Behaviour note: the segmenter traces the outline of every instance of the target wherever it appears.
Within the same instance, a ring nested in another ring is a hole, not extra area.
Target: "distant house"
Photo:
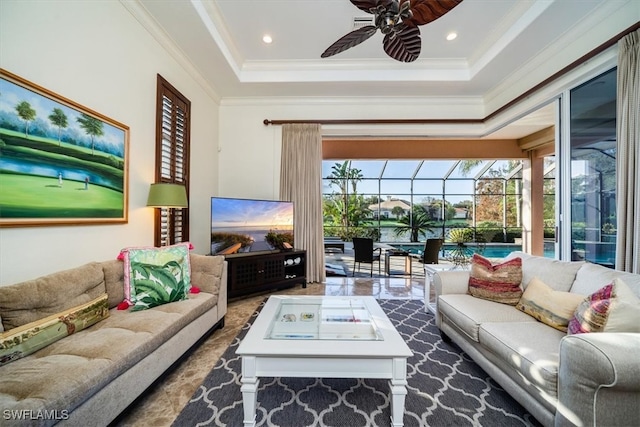
[[[455,208],[455,213],[453,219],[468,219],[469,217],[469,213],[468,209],[462,208]]]
[[[375,219],[380,218],[388,219],[389,218],[399,218],[407,214],[411,209],[410,203],[404,200],[400,199],[391,198],[390,196],[387,196],[387,200],[383,201],[378,204],[373,204],[368,206],[369,210],[371,211]],[[403,211],[403,214],[397,214],[399,215],[393,214],[394,208],[400,207]]]

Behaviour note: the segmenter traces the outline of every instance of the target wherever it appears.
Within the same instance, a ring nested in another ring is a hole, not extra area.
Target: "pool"
[[[482,255],[488,258],[503,258],[514,251],[522,251],[522,245],[505,243],[490,243],[485,245]],[[419,243],[415,244],[391,244],[396,248],[407,251],[411,253],[421,255],[424,247],[424,243]],[[445,243],[442,248],[444,252],[443,254],[441,250],[441,257],[446,258],[450,250],[457,245],[450,243]],[[474,253],[477,247],[473,244],[467,245]],[[553,257],[553,253],[548,255],[545,250],[545,256]]]

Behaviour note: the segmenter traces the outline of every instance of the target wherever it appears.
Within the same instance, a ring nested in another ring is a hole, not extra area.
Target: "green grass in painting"
[[[121,192],[90,184],[86,191],[84,183],[66,180],[60,188],[57,179],[36,176],[2,173],[0,177],[0,218],[117,218],[123,216],[123,198]]]

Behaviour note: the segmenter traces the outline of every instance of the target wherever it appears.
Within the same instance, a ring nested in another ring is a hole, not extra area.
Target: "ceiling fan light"
[[[451,41],[457,38],[458,34],[455,32],[451,32],[446,36],[446,40]]]

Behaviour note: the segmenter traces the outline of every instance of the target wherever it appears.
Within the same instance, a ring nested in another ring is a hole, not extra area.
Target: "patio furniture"
[[[434,239],[427,239],[422,256],[421,262],[424,264],[439,264],[439,252],[443,244],[443,239],[432,238]]]
[[[358,265],[358,272],[360,268],[360,263],[367,263],[371,264],[370,274],[372,278],[373,267],[373,263],[377,261],[378,263],[379,275],[381,270],[380,266],[382,249],[373,247],[373,239],[365,238],[353,238],[354,254],[354,268],[353,275],[355,275],[356,262]]]
[[[329,249],[339,249],[343,254],[345,251],[345,245],[344,243],[341,239],[337,238],[328,237],[324,239],[324,246],[325,252]]]

